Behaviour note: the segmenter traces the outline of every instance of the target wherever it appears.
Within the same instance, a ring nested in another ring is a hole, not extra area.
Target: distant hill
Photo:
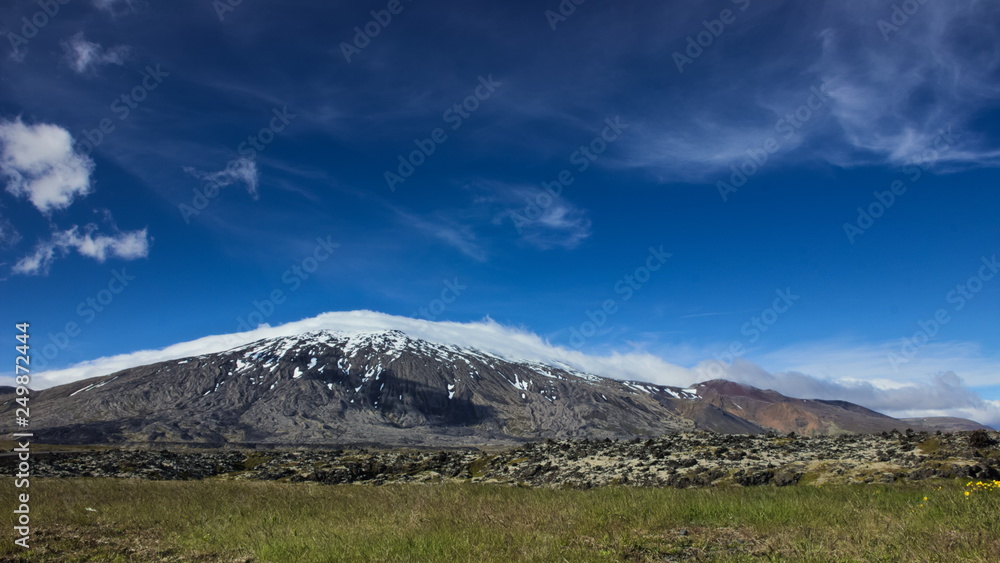
[[[989,427],[968,419],[952,417],[929,417],[927,418],[904,418],[899,420],[912,425],[913,429],[922,428],[931,428],[945,432],[956,432],[980,430],[980,429],[993,430]]]
[[[847,401],[793,399],[772,390],[763,390],[750,386],[723,380],[714,380],[693,385],[694,389],[701,400],[758,425],[784,432],[794,432],[804,435],[818,435],[852,433],[873,433],[897,429],[957,431],[984,429],[989,428],[973,421],[959,418],[896,419]]]

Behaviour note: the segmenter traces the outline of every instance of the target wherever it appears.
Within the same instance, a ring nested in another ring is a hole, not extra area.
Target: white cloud
[[[961,374],[963,379],[973,386],[991,386],[1000,381],[1000,357],[991,357],[984,354],[979,346],[973,343],[944,341],[927,343],[917,349],[917,354],[909,361],[898,365],[895,371],[889,354],[901,355],[901,344],[899,340],[876,343],[860,343],[847,340],[829,340],[820,342],[800,343],[752,357],[756,363],[769,366],[772,370],[806,373],[819,378],[841,381],[857,380],[871,382],[887,388],[926,378],[930,374],[944,373],[951,371]]]
[[[18,274],[31,275],[47,274],[51,265],[57,257],[66,255],[71,249],[82,255],[103,262],[110,256],[128,260],[143,258],[148,255],[150,241],[146,229],[118,233],[111,235],[96,234],[96,225],[87,225],[82,234],[76,225],[67,230],[54,233],[50,240],[39,243],[33,253],[23,258],[14,265],[13,272]]]
[[[728,368],[713,361],[701,363],[696,369],[703,378],[725,378],[764,388],[770,388],[794,397],[850,401],[892,416],[901,417],[955,416],[968,418],[1000,428],[1000,410],[996,401],[985,400],[969,388],[994,386],[1000,379],[1000,357],[985,355],[978,344],[965,342],[932,342],[919,347],[917,355],[894,371],[889,354],[900,354],[900,341],[861,343],[843,339],[801,343],[753,356],[754,363],[741,358]]]
[[[72,69],[78,74],[82,74],[95,67],[105,64],[123,65],[129,53],[128,46],[117,46],[106,49],[99,44],[85,40],[83,32],[79,32],[66,41],[63,45],[67,61]]]
[[[223,351],[261,339],[288,336],[319,330],[366,331],[399,329],[412,337],[477,349],[517,361],[536,361],[609,377],[680,386],[721,377],[764,388],[771,388],[793,397],[846,400],[899,417],[950,416],[968,417],[993,426],[1000,425],[1000,402],[983,400],[966,386],[964,381],[952,371],[900,381],[842,377],[838,379],[819,377],[793,371],[769,372],[750,362],[739,360],[725,368],[713,360],[688,368],[671,363],[656,355],[644,352],[616,353],[598,356],[554,345],[536,334],[524,329],[501,325],[489,319],[468,323],[427,321],[367,311],[329,313],[275,327],[263,326],[253,331],[206,337],[156,350],[147,350],[83,362],[65,369],[36,374],[34,380],[43,388],[152,363]],[[850,350],[842,349],[842,359],[849,366],[858,364],[849,358]]]
[[[38,210],[44,213],[71,205],[76,197],[86,195],[91,192],[90,175],[95,167],[93,161],[88,157],[75,151],[72,138],[68,131],[56,125],[46,124],[27,125],[19,118],[13,121],[0,121],[0,172],[7,180],[6,189],[11,194],[29,199]]]
[[[17,274],[30,275],[47,274],[49,268],[56,257],[56,247],[50,244],[41,243],[36,248],[34,253],[23,258],[16,263],[12,271]]]
[[[953,417],[965,418],[976,421],[996,429],[1000,429],[1000,401],[983,401],[980,405],[945,409],[904,410],[894,411],[892,415],[899,418]]]
[[[220,187],[226,187],[235,183],[244,183],[249,194],[256,200],[258,196],[259,172],[255,160],[246,158],[239,158],[229,162],[223,170],[212,172],[202,172],[190,167],[184,167],[185,172],[207,183],[216,185]]]
[[[77,197],[89,194],[92,190],[90,176],[94,169],[94,162],[88,157],[75,151],[71,135],[64,128],[49,124],[26,125],[19,119],[12,121],[0,121],[0,172],[7,180],[6,190],[15,196],[27,198],[42,214],[69,207]],[[11,270],[14,274],[31,275],[46,274],[54,261],[74,249],[78,254],[103,262],[110,256],[129,260],[147,256],[149,248],[147,229],[109,234],[98,234],[96,225],[87,225],[81,230],[77,225],[65,230],[55,230],[47,241],[39,242],[32,253],[20,259]],[[0,224],[0,246],[10,246],[21,238],[10,221],[3,220]],[[106,220],[111,221],[110,213],[105,210]]]

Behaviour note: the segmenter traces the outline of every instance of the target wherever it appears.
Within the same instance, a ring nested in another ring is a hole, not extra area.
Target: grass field
[[[7,561],[533,561],[664,561],[691,560],[728,561],[1000,561],[1000,490],[995,486],[970,486],[956,481],[900,485],[763,487],[674,490],[614,487],[581,491],[473,485],[330,486],[256,481],[211,480],[175,482],[103,479],[37,480],[31,482],[32,548],[28,552],[13,544],[11,511],[4,510],[0,559]],[[0,496],[13,502],[15,489],[8,479],[0,484]]]

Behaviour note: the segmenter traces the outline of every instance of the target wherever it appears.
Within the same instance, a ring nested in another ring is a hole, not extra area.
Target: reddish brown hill
[[[909,428],[916,430],[937,430],[939,426],[934,419],[919,420],[915,419],[899,420],[849,402],[841,401],[794,399],[772,390],[764,390],[738,383],[724,380],[713,380],[693,386],[701,400],[716,406],[729,413],[761,426],[783,432],[794,432],[807,436],[850,433],[871,433],[896,430],[904,431]],[[975,429],[984,427],[972,421],[961,420],[961,429]],[[953,419],[948,423],[953,425],[959,422]]]

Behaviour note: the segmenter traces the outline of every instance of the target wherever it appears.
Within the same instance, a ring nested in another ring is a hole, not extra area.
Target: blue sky
[[[533,332],[552,344],[598,356],[647,353],[684,368],[722,359],[727,376],[759,382],[764,371],[786,390],[808,392],[775,374],[796,373],[823,383],[874,382],[880,389],[948,383],[964,398],[936,409],[996,409],[1000,394],[999,279],[990,267],[998,249],[1000,47],[994,39],[1000,8],[983,2],[905,3],[854,1],[796,3],[753,0],[607,3],[367,2],[258,2],[73,0],[65,4],[15,0],[0,8],[0,173],[0,262],[5,322],[30,321],[38,348],[51,344],[45,368],[59,369],[92,359],[308,318],[330,311],[368,310],[435,321],[477,322],[485,318]]]

